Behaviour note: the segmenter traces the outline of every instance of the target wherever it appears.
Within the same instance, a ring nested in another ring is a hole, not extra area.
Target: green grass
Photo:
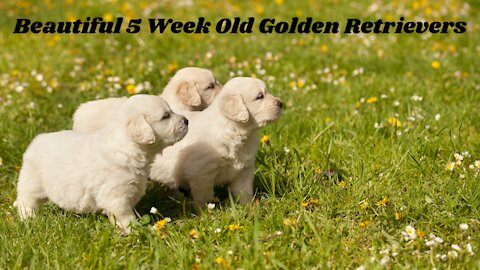
[[[0,268],[117,269],[131,268],[182,269],[242,268],[247,269],[354,269],[362,265],[367,269],[480,269],[480,177],[468,166],[480,159],[480,111],[479,4],[473,0],[465,2],[399,1],[405,8],[379,2],[379,11],[367,12],[373,1],[330,1],[277,4],[273,2],[200,1],[193,6],[181,7],[173,1],[159,1],[130,4],[112,3],[99,5],[49,1],[15,1],[0,4],[0,125],[0,239]],[[16,196],[15,188],[23,151],[37,134],[71,128],[71,114],[79,104],[92,99],[128,95],[125,82],[132,77],[136,86],[148,81],[153,87],[142,92],[158,94],[176,69],[189,65],[210,68],[223,83],[233,76],[253,74],[266,81],[271,92],[283,99],[286,109],[279,121],[262,130],[260,134],[269,136],[270,144],[260,143],[256,166],[256,201],[245,207],[232,202],[225,190],[217,190],[224,201],[215,209],[196,214],[189,200],[173,200],[161,187],[151,186],[147,195],[136,208],[141,218],[129,237],[121,237],[105,217],[93,214],[81,216],[63,211],[52,204],[44,205],[36,219],[21,223],[12,204]],[[12,35],[16,18],[62,21],[69,17],[104,16],[108,14],[142,19],[161,17],[195,21],[201,15],[212,21],[225,17],[279,18],[286,21],[295,16],[344,22],[349,18],[368,20],[420,16],[430,20],[463,20],[469,22],[469,30],[463,34],[306,35],[220,34],[149,34],[145,21],[142,33],[110,35]],[[401,234],[409,224],[426,235],[407,242]],[[452,172],[446,169],[447,163],[455,161],[454,153],[470,152]],[[432,232],[445,242],[430,248],[425,243]],[[158,234],[151,227],[166,216],[172,219]],[[454,243],[463,249],[443,260],[435,258],[451,252]],[[227,226],[238,223],[242,229],[231,231]],[[158,208],[160,215],[149,214],[151,206]],[[193,228],[199,233],[197,240],[189,236]],[[466,250],[467,242],[473,246],[473,257]],[[466,232],[459,229],[461,223],[469,224]],[[432,61],[440,62],[440,69],[432,68]],[[399,119],[401,126],[391,125],[393,118]],[[119,77],[117,89],[111,77]]]

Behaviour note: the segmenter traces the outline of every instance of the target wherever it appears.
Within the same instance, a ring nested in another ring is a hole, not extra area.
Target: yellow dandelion
[[[390,199],[387,197],[383,197],[382,199],[377,202],[376,203],[377,206],[386,206],[390,203]]]
[[[258,4],[258,5],[255,6],[255,12],[258,14],[262,14],[264,13],[264,9],[263,6]]]
[[[297,82],[298,89],[299,88],[303,88],[304,87],[306,82],[305,81],[304,79],[299,79]]]
[[[363,210],[365,210],[369,208],[370,206],[370,205],[367,200],[363,200],[360,204],[360,208]]]
[[[341,181],[336,185],[339,187],[343,189],[346,188],[347,184],[346,181]]]
[[[403,214],[400,212],[396,211],[394,214],[395,220],[399,220],[403,218]]]
[[[158,232],[164,229],[166,225],[169,222],[165,219],[163,219],[158,221],[157,221],[154,226],[154,229]]]
[[[131,84],[130,84],[126,86],[126,90],[130,95],[134,95],[136,93],[136,89],[135,85]]]
[[[395,117],[392,118],[391,116],[388,120],[388,124],[394,127],[402,127],[402,125],[400,121],[400,120]]]
[[[244,227],[238,224],[231,224],[227,226],[228,230],[233,231],[237,231],[242,229]]]
[[[193,264],[191,268],[191,270],[200,270],[200,268],[197,264]]]
[[[304,207],[311,207],[316,205],[319,204],[320,200],[318,199],[311,199],[307,201],[302,203],[301,206]]]
[[[321,45],[319,49],[320,49],[320,52],[325,53],[326,53],[330,50],[329,49],[328,45],[324,44],[322,45]]]
[[[284,0],[275,0],[275,3],[278,5],[283,5],[284,4]]]
[[[294,81],[290,81],[292,82],[288,82],[290,83],[288,84],[290,88],[294,89],[295,87],[296,89],[296,82]]]
[[[176,71],[177,70],[179,66],[178,63],[174,62],[175,63],[169,63],[167,66],[167,71],[168,73],[172,73]]]
[[[316,167],[315,169],[314,167],[314,173],[319,175],[322,174],[322,169],[320,167]]]
[[[297,9],[295,12],[296,17],[302,17],[303,15],[303,11],[301,9]]]
[[[15,171],[18,172],[20,171],[22,167],[18,165],[15,165],[14,168]]]
[[[323,119],[326,124],[328,124],[332,122],[332,119],[330,117],[326,117]]]
[[[364,228],[368,227],[370,225],[371,221],[365,220],[367,221],[362,221],[359,223],[359,227]]]
[[[441,66],[440,62],[435,60],[436,61],[432,61],[431,66],[433,69],[439,69]]]
[[[426,234],[425,232],[419,229],[418,230],[417,228],[416,233],[419,238],[423,238]]]
[[[270,142],[269,136],[267,135],[263,135],[261,138],[261,142],[265,144],[269,144]]]
[[[4,165],[3,164],[3,160],[0,156],[0,166]]]
[[[377,97],[371,97],[367,99],[366,102],[368,104],[376,103],[378,101]]]
[[[192,229],[191,231],[190,229],[189,236],[190,238],[195,240],[196,239],[200,238],[199,237],[199,233],[196,229]]]
[[[214,262],[219,266],[226,267],[224,268],[229,268],[229,263],[222,257],[218,257],[216,258],[215,258]]]
[[[106,13],[102,16],[104,21],[109,22],[113,21],[113,15],[110,13]]]
[[[283,224],[286,226],[292,226],[296,224],[297,223],[296,220],[288,218],[284,218],[283,220]]]

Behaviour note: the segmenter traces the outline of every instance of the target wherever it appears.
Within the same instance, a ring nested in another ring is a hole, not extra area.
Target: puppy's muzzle
[[[187,118],[183,116],[181,116],[177,126],[175,130],[175,140],[176,142],[179,141],[187,134],[188,130],[188,126],[189,122]]]

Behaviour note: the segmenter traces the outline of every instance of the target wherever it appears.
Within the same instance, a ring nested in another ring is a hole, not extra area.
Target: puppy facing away
[[[200,111],[209,106],[222,88],[210,70],[194,67],[188,67],[179,70],[171,79],[160,96],[168,103],[173,111],[185,115],[191,111]],[[82,103],[73,115],[73,130],[87,133],[91,133],[103,127],[109,119],[127,98],[122,97],[118,98],[110,98]]]
[[[21,219],[32,217],[43,202],[50,200],[63,209],[77,213],[104,212],[112,223],[117,225],[123,234],[129,234],[129,222],[135,219],[133,208],[145,192],[151,162],[156,153],[182,139],[188,131],[188,122],[185,117],[173,113],[166,102],[158,96],[146,95],[135,95],[126,100],[103,128],[92,134],[87,134],[74,131],[63,131],[38,135],[30,144],[23,156],[23,165],[18,178],[16,206]]]
[[[154,181],[159,182],[173,188],[180,187],[190,189],[196,207],[204,207],[206,203],[214,200],[214,187],[228,185],[233,196],[238,197],[241,204],[249,203],[253,197],[254,166],[258,142],[258,129],[277,119],[281,115],[282,107],[281,100],[271,95],[267,90],[263,81],[253,78],[238,77],[232,79],[225,84],[222,91],[210,106],[201,112],[191,113],[189,132],[182,141],[165,149],[161,154],[157,154],[151,168],[150,177]]]

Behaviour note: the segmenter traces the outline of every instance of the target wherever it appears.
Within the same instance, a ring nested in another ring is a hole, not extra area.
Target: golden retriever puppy
[[[228,185],[233,196],[238,197],[241,204],[251,202],[253,195],[254,167],[257,148],[259,142],[258,129],[277,119],[281,115],[282,107],[281,100],[271,95],[268,91],[263,81],[253,78],[238,77],[232,79],[225,84],[220,94],[208,108],[201,112],[191,113],[189,132],[181,142],[167,148],[160,154],[156,156],[151,169],[150,178],[172,188],[180,187],[190,189],[195,206],[202,207],[214,199],[214,187]]]
[[[91,134],[87,134],[74,131],[63,131],[38,135],[30,144],[23,156],[23,165],[18,178],[16,206],[21,219],[32,217],[41,204],[47,200],[52,201],[63,209],[77,213],[103,212],[109,217],[112,223],[118,226],[123,234],[128,234],[130,230],[128,224],[135,219],[133,208],[145,192],[150,166],[154,156],[164,148],[182,139],[188,131],[188,120],[184,117],[173,113],[166,102],[161,97],[150,95],[135,95],[126,100],[103,128]]]
[[[171,79],[160,96],[168,103],[174,112],[184,115],[191,111],[201,111],[210,105],[216,96],[221,91],[221,86],[215,78],[212,72],[206,69],[194,67],[188,67],[179,70]],[[103,127],[109,119],[127,98],[125,97],[110,98],[88,102],[80,105],[74,114],[73,119],[73,130],[86,133],[91,133]]]

